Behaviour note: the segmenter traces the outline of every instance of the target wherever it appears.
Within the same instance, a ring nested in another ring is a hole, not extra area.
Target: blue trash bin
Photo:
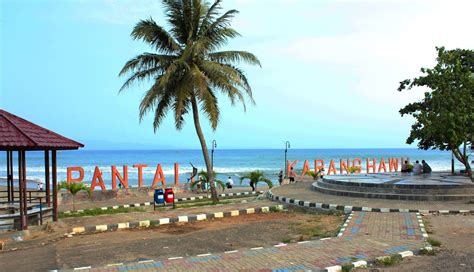
[[[164,193],[163,189],[155,189],[154,194],[154,200],[155,204],[164,204]]]

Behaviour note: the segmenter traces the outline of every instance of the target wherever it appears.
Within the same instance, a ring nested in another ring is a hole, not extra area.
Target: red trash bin
[[[166,188],[165,191],[164,196],[165,194],[165,199],[166,203],[174,203],[174,193],[172,188]]]

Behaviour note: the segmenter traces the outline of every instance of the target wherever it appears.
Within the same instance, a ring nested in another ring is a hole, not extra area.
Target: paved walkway
[[[312,182],[299,182],[299,183],[273,188],[272,191],[273,195],[288,198],[295,199],[303,201],[319,203],[330,204],[345,206],[353,206],[376,208],[399,209],[426,210],[474,210],[474,203],[470,203],[467,201],[418,201],[400,200],[378,199],[361,198],[331,195],[318,192],[312,189]]]
[[[380,256],[390,255],[409,250],[413,251],[424,247],[425,242],[415,213],[382,213],[354,212],[350,220],[345,227],[342,235],[336,238],[301,242],[292,244],[281,244],[269,247],[264,247],[214,254],[210,253],[192,257],[183,258],[179,256],[160,261],[148,260],[126,264],[113,264],[105,267],[85,269],[91,271],[123,271],[127,270],[152,271],[184,271],[188,270],[199,271],[205,270],[218,271],[240,270],[255,271],[289,271],[316,270],[335,265],[339,265],[360,260],[370,260]]]

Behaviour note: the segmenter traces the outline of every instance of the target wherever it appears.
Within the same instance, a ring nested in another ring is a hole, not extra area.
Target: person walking
[[[280,171],[278,176],[278,180],[280,187],[282,185],[283,179],[283,171]]]
[[[422,169],[423,173],[430,174],[432,171],[431,167],[427,164],[425,160],[422,160]]]

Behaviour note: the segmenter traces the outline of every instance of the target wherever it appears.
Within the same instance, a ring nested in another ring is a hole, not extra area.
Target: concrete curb
[[[373,259],[371,260],[373,261],[360,260],[354,261],[356,262],[346,263],[352,265],[353,268],[362,268],[366,267],[370,264],[375,264],[376,260],[384,258],[391,257],[392,256],[380,256]],[[417,255],[423,250],[427,250],[429,251],[433,250],[431,246],[427,246],[417,251],[405,251],[396,253],[395,255],[398,255],[403,259]],[[342,270],[342,266],[344,265],[336,265],[328,267],[327,267],[322,271],[333,272],[341,272]]]
[[[353,216],[353,212],[351,212],[343,224],[337,235],[337,237],[341,237],[343,234],[346,228],[351,220]]]
[[[111,209],[126,208],[131,208],[145,206],[152,206],[154,202],[144,202],[142,203],[135,203],[112,206],[109,206],[99,207],[88,209],[81,209],[76,211],[77,213],[81,213],[87,210],[96,209],[107,210]],[[265,191],[260,191],[256,192],[240,192],[234,193],[220,194],[217,196],[226,198],[231,197],[241,197],[246,196],[257,195],[265,193]],[[209,199],[211,198],[210,194],[209,196],[199,196],[195,197],[179,198],[176,199],[176,202],[194,201],[195,200]],[[63,211],[63,213],[68,214],[72,213],[72,211],[68,210],[70,211]]]
[[[273,206],[268,206],[253,208],[241,209],[229,211],[222,211],[218,212],[187,215],[178,216],[169,218],[162,218],[151,220],[146,220],[127,222],[112,224],[108,224],[90,225],[74,227],[70,228],[68,232],[71,234],[81,234],[102,232],[109,231],[113,231],[138,228],[146,228],[169,224],[172,223],[183,223],[199,221],[218,218],[231,217],[249,214],[267,213],[273,210],[283,210],[285,205],[275,205]]]
[[[305,207],[315,208],[322,209],[337,210],[341,211],[345,213],[350,213],[354,211],[380,212],[384,213],[395,212],[423,213],[425,214],[429,213],[450,214],[474,214],[474,210],[424,210],[412,209],[390,208],[383,208],[361,207],[355,206],[343,205],[324,203],[319,203],[304,201],[276,195],[273,194],[272,189],[266,192],[269,200],[281,202],[288,204]]]

